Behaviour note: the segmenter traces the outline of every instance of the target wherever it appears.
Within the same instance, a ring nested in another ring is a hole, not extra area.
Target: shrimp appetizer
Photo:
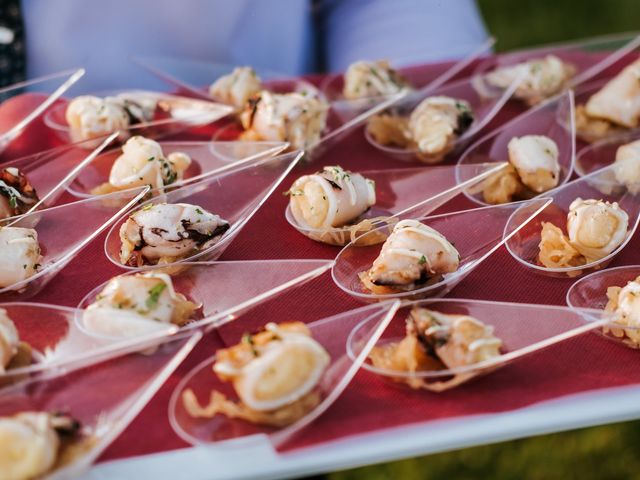
[[[474,120],[474,115],[468,102],[444,96],[435,96],[424,99],[407,117],[384,114],[372,117],[367,126],[368,132],[378,144],[410,150],[415,150],[419,159],[426,163],[432,164],[441,162],[447,154],[453,150],[457,139],[469,129]]]
[[[627,329],[604,326],[604,332],[622,340],[626,344],[634,348],[640,348],[640,276],[634,280],[628,282],[624,287],[616,286],[608,287],[606,294],[608,298],[608,302],[605,307],[605,311],[616,313],[615,323],[621,325],[621,327],[632,327]]]
[[[373,181],[366,178],[359,174],[347,171],[338,166],[329,166],[314,174],[302,176],[295,181],[288,192],[290,205],[293,216],[300,225],[313,228],[327,228],[340,227],[353,223],[376,202],[375,185]]]
[[[0,169],[0,219],[21,215],[29,211],[39,200],[37,193],[24,174],[18,169],[14,167],[7,167]]]
[[[42,258],[37,233],[34,229],[29,228],[13,227],[8,226],[6,227],[0,227],[0,288],[4,288],[25,280],[36,274],[40,266],[40,262]]]
[[[616,180],[627,187],[630,193],[637,194],[640,190],[640,139],[620,146],[617,150],[613,169]]]
[[[485,182],[483,190],[484,201],[490,204],[501,204],[513,201],[531,198],[536,195],[550,190],[558,185],[560,176],[559,151],[556,143],[551,139],[545,136],[533,135],[527,135],[522,137],[515,137],[510,140],[508,147],[509,165],[504,169],[488,178]]]
[[[440,233],[434,229],[416,220],[404,220],[397,223],[390,235],[382,246],[379,256],[375,259],[371,268],[365,272],[361,272],[359,276],[365,288],[375,294],[388,294],[415,290],[423,286],[436,283],[441,280],[444,274],[455,272],[459,268],[460,255],[454,246]]]
[[[149,204],[132,214],[122,225],[119,232],[121,241],[120,260],[122,264],[135,267],[150,265],[171,263],[180,260],[214,245],[230,227],[228,222],[198,206],[187,204]]]
[[[330,363],[330,356],[322,346],[313,338],[307,326],[299,321],[281,324],[269,323],[258,333],[244,336],[239,344],[217,352],[213,370],[221,381],[231,383],[240,401],[235,403],[218,391],[212,391],[208,406],[200,406],[192,390],[186,390],[183,394],[184,407],[191,416],[209,418],[219,414],[257,424],[279,427],[290,425],[303,417],[320,403],[321,395],[317,388],[324,373]]]
[[[586,104],[576,106],[576,132],[586,141],[591,142],[640,127],[640,60],[636,60],[625,68],[615,77],[605,84],[603,88],[589,98]]]
[[[155,100],[149,97],[135,97],[125,94],[102,98],[89,95],[77,97],[70,102],[66,110],[66,120],[70,128],[71,139],[75,142],[101,137],[119,130],[125,130],[131,125],[151,121],[154,116],[157,105]]]
[[[243,108],[250,98],[263,90],[262,83],[260,78],[252,67],[246,66],[236,67],[230,74],[222,76],[209,86],[209,95],[214,99],[219,101],[239,108]]]
[[[118,276],[111,279],[94,301],[84,310],[82,318],[85,328],[93,332],[112,336],[129,337],[162,331],[169,325],[182,326],[190,320],[200,306],[187,300],[185,296],[175,291],[171,277],[162,273],[145,273],[139,274]]]
[[[326,102],[314,96],[296,92],[281,94],[277,94],[264,90],[250,99],[240,117],[244,131],[241,138],[252,141],[284,141],[289,142],[292,149],[305,149],[315,144],[320,139],[326,124],[329,106]]]
[[[393,342],[374,347],[370,354],[370,360],[375,367],[386,370],[411,373],[442,370],[472,365],[501,356],[502,341],[493,334],[493,328],[468,315],[445,314],[424,308],[414,307],[410,312],[406,320],[406,335],[400,342]],[[463,374],[445,382],[430,382],[418,377],[398,377],[394,380],[403,382],[416,389],[423,388],[435,391],[441,391],[456,385],[469,378],[469,374]]]
[[[553,55],[548,55],[542,58],[532,59],[515,65],[498,68],[486,75],[485,80],[489,85],[501,89],[506,89],[519,78],[523,79],[514,93],[515,98],[526,101],[529,105],[534,105],[561,92],[567,88],[576,71],[574,66]]]
[[[557,226],[548,222],[542,222],[541,239],[539,245],[539,260],[542,265],[549,268],[564,268],[584,265],[601,259],[607,256],[619,247],[626,240],[628,227],[628,215],[616,202],[611,203],[600,200],[591,199],[585,200],[578,198],[571,203],[567,219],[567,235]]]
[[[32,349],[27,343],[20,340],[19,334],[17,328],[5,309],[0,308],[0,375],[9,370],[29,366],[32,362]]]
[[[385,60],[374,61],[376,62],[362,61],[357,61],[349,66],[344,76],[344,81],[343,94],[346,99],[351,100],[355,100],[363,98],[396,94],[405,89],[410,88],[408,81],[389,65],[389,62]]]
[[[191,163],[191,159],[187,154],[180,152],[174,152],[165,156],[159,143],[141,136],[133,136],[122,147],[122,153],[115,161],[110,172],[109,181],[91,190],[91,194],[100,195],[147,185],[154,190],[158,190],[162,193],[164,187],[182,180],[185,172]]]
[[[80,424],[70,416],[60,413],[50,413],[30,411],[16,414],[12,416],[0,417],[0,479],[16,480],[28,480],[41,477],[71,462],[81,449],[81,444],[87,442],[86,437],[83,443]]]

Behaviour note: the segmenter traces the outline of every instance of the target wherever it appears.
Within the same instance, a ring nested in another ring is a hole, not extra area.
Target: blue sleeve
[[[472,51],[487,38],[486,29],[475,0],[330,0],[322,3],[322,37],[326,66],[331,71],[344,71],[350,63],[360,60],[390,59],[394,65],[406,65],[432,61],[461,58]]]

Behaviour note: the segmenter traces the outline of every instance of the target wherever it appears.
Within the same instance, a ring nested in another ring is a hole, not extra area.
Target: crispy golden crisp
[[[415,146],[408,133],[408,128],[409,118],[390,115],[388,114],[381,114],[371,118],[367,126],[368,131],[377,143],[388,146],[394,146],[400,148],[409,148]]]
[[[560,228],[548,222],[542,222],[541,239],[539,245],[539,260],[542,265],[548,268],[563,268],[579,266],[585,264],[586,260],[571,244]]]

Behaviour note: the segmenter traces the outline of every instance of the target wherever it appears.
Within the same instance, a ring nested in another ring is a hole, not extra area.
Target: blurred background
[[[553,478],[576,479],[605,478],[610,480],[640,478],[640,420],[543,436],[466,449],[335,473],[327,477],[332,480],[440,479],[445,478],[465,479],[478,478],[514,479],[548,479]],[[499,40],[495,50],[504,51],[546,43],[576,39],[617,32],[640,30],[640,0],[583,0],[579,2],[567,0],[477,0],[488,31]]]

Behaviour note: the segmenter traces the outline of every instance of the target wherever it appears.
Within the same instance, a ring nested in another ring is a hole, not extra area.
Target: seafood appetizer
[[[50,413],[30,411],[18,413],[12,416],[0,417],[0,479],[27,480],[38,478],[72,462],[80,452],[83,443],[80,424],[70,416],[60,413]]]
[[[488,178],[484,184],[483,193],[484,201],[490,204],[500,204],[518,200],[527,199],[556,187],[560,178],[559,151],[556,143],[551,139],[545,136],[535,135],[528,135],[521,137],[515,137],[510,140],[508,147],[509,166]]]
[[[185,296],[175,291],[171,277],[162,273],[145,273],[139,274],[118,276],[111,279],[88,307],[83,311],[82,318],[85,328],[93,332],[112,336],[129,337],[162,331],[169,325],[182,326],[190,320],[199,305],[187,300]]]
[[[609,81],[583,105],[577,105],[576,110],[576,132],[586,141],[595,141],[613,135],[637,128],[640,124],[640,59],[636,61],[626,67],[615,77]]]
[[[343,94],[346,99],[353,100],[370,97],[389,95],[397,93],[404,89],[410,88],[408,81],[389,65],[389,62],[385,60],[374,61],[376,62],[362,61],[358,61],[350,65],[344,75],[344,81]]]
[[[257,95],[251,97],[240,117],[244,132],[240,138],[251,141],[284,141],[289,142],[292,149],[305,149],[315,144],[320,139],[326,124],[329,106],[326,102],[314,96],[296,92],[282,94],[278,94],[263,90]]]
[[[12,167],[0,168],[0,219],[8,218],[26,213],[39,201],[39,199],[35,190],[26,177],[19,169]]]
[[[410,291],[439,282],[444,274],[455,272],[459,268],[460,255],[454,246],[440,233],[434,229],[416,220],[404,220],[397,223],[392,232],[382,246],[379,256],[375,259],[371,268],[365,272],[361,272],[359,276],[365,288],[375,294],[387,294]]]
[[[18,330],[5,309],[0,308],[0,374],[4,373],[8,370],[27,366],[32,363],[32,352],[31,348],[27,343],[20,341]]]
[[[376,201],[375,185],[373,181],[366,178],[359,174],[347,171],[338,166],[329,166],[314,174],[302,176],[295,181],[288,192],[290,205],[293,216],[300,225],[313,228],[327,228],[340,227],[354,222],[372,206]]]
[[[138,267],[146,265],[165,264],[180,260],[207,248],[219,241],[222,236],[230,227],[228,222],[198,206],[180,203],[176,204],[161,203],[156,205],[150,204],[135,212],[122,224],[119,234],[122,243],[120,251],[120,260],[123,265]]]
[[[235,106],[239,108],[243,108],[250,98],[260,92],[263,88],[261,80],[253,68],[246,66],[236,67],[230,74],[222,76],[209,86],[209,95],[216,100]]]
[[[146,96],[135,96],[128,94],[122,94],[103,98],[87,95],[77,97],[70,102],[66,110],[66,120],[70,128],[71,137],[74,142],[96,138],[121,130],[125,130],[131,125],[151,121],[154,117],[157,103],[153,98]]]
[[[400,342],[392,342],[374,347],[369,356],[372,364],[378,368],[386,370],[411,373],[453,369],[475,364],[501,356],[502,341],[494,335],[493,328],[468,315],[446,314],[424,308],[414,307],[410,312],[406,320],[406,335]],[[419,377],[394,378],[414,388],[423,388],[435,391],[441,391],[456,385],[469,378],[469,374],[462,374],[444,382],[429,382]]]
[[[122,190],[149,185],[154,190],[160,190],[161,194],[163,187],[182,180],[185,172],[191,163],[191,159],[187,154],[180,152],[174,152],[165,156],[159,143],[141,136],[133,136],[122,147],[122,153],[115,161],[110,172],[109,181],[93,189],[91,193],[97,195],[106,194]]]
[[[561,92],[567,88],[576,71],[574,66],[553,55],[548,55],[542,58],[533,59],[511,66],[499,67],[485,76],[485,81],[491,86],[501,89],[506,89],[519,78],[523,79],[514,93],[514,97],[525,101],[530,105],[534,105]]]
[[[468,102],[445,96],[435,96],[424,99],[411,113],[408,117],[388,114],[383,114],[372,117],[367,126],[368,132],[378,144],[410,150],[415,150],[418,157],[426,163],[437,163],[442,161],[446,155],[453,150],[457,139],[469,129],[474,120],[474,115]]]
[[[541,239],[539,245],[539,260],[542,265],[549,268],[564,268],[584,265],[602,259],[618,248],[626,240],[628,227],[628,215],[616,202],[612,203],[593,199],[585,200],[578,198],[571,203],[567,219],[567,235],[557,226],[549,222],[542,222]]]
[[[330,363],[330,356],[322,346],[313,338],[307,326],[299,321],[281,324],[269,323],[258,333],[244,336],[240,344],[217,351],[213,371],[222,382],[231,382],[240,401],[236,404],[219,391],[212,391],[208,405],[202,407],[191,390],[183,392],[184,407],[191,416],[210,418],[218,414],[240,419],[253,423],[278,427],[289,425],[302,418],[320,403],[321,395],[317,388],[324,373]]]
[[[607,326],[604,327],[604,333],[609,334],[621,339],[626,344],[635,348],[640,348],[640,276],[634,280],[628,282],[624,287],[616,286],[608,287],[606,294],[608,298],[608,302],[605,307],[605,311],[616,313],[615,323],[631,328],[618,328]]]
[[[616,180],[627,187],[630,193],[637,194],[640,190],[640,140],[619,146],[617,150],[613,169]]]
[[[4,288],[25,280],[36,274],[40,266],[40,262],[42,258],[37,233],[34,229],[29,228],[13,227],[8,226],[6,227],[0,227],[0,288]]]

